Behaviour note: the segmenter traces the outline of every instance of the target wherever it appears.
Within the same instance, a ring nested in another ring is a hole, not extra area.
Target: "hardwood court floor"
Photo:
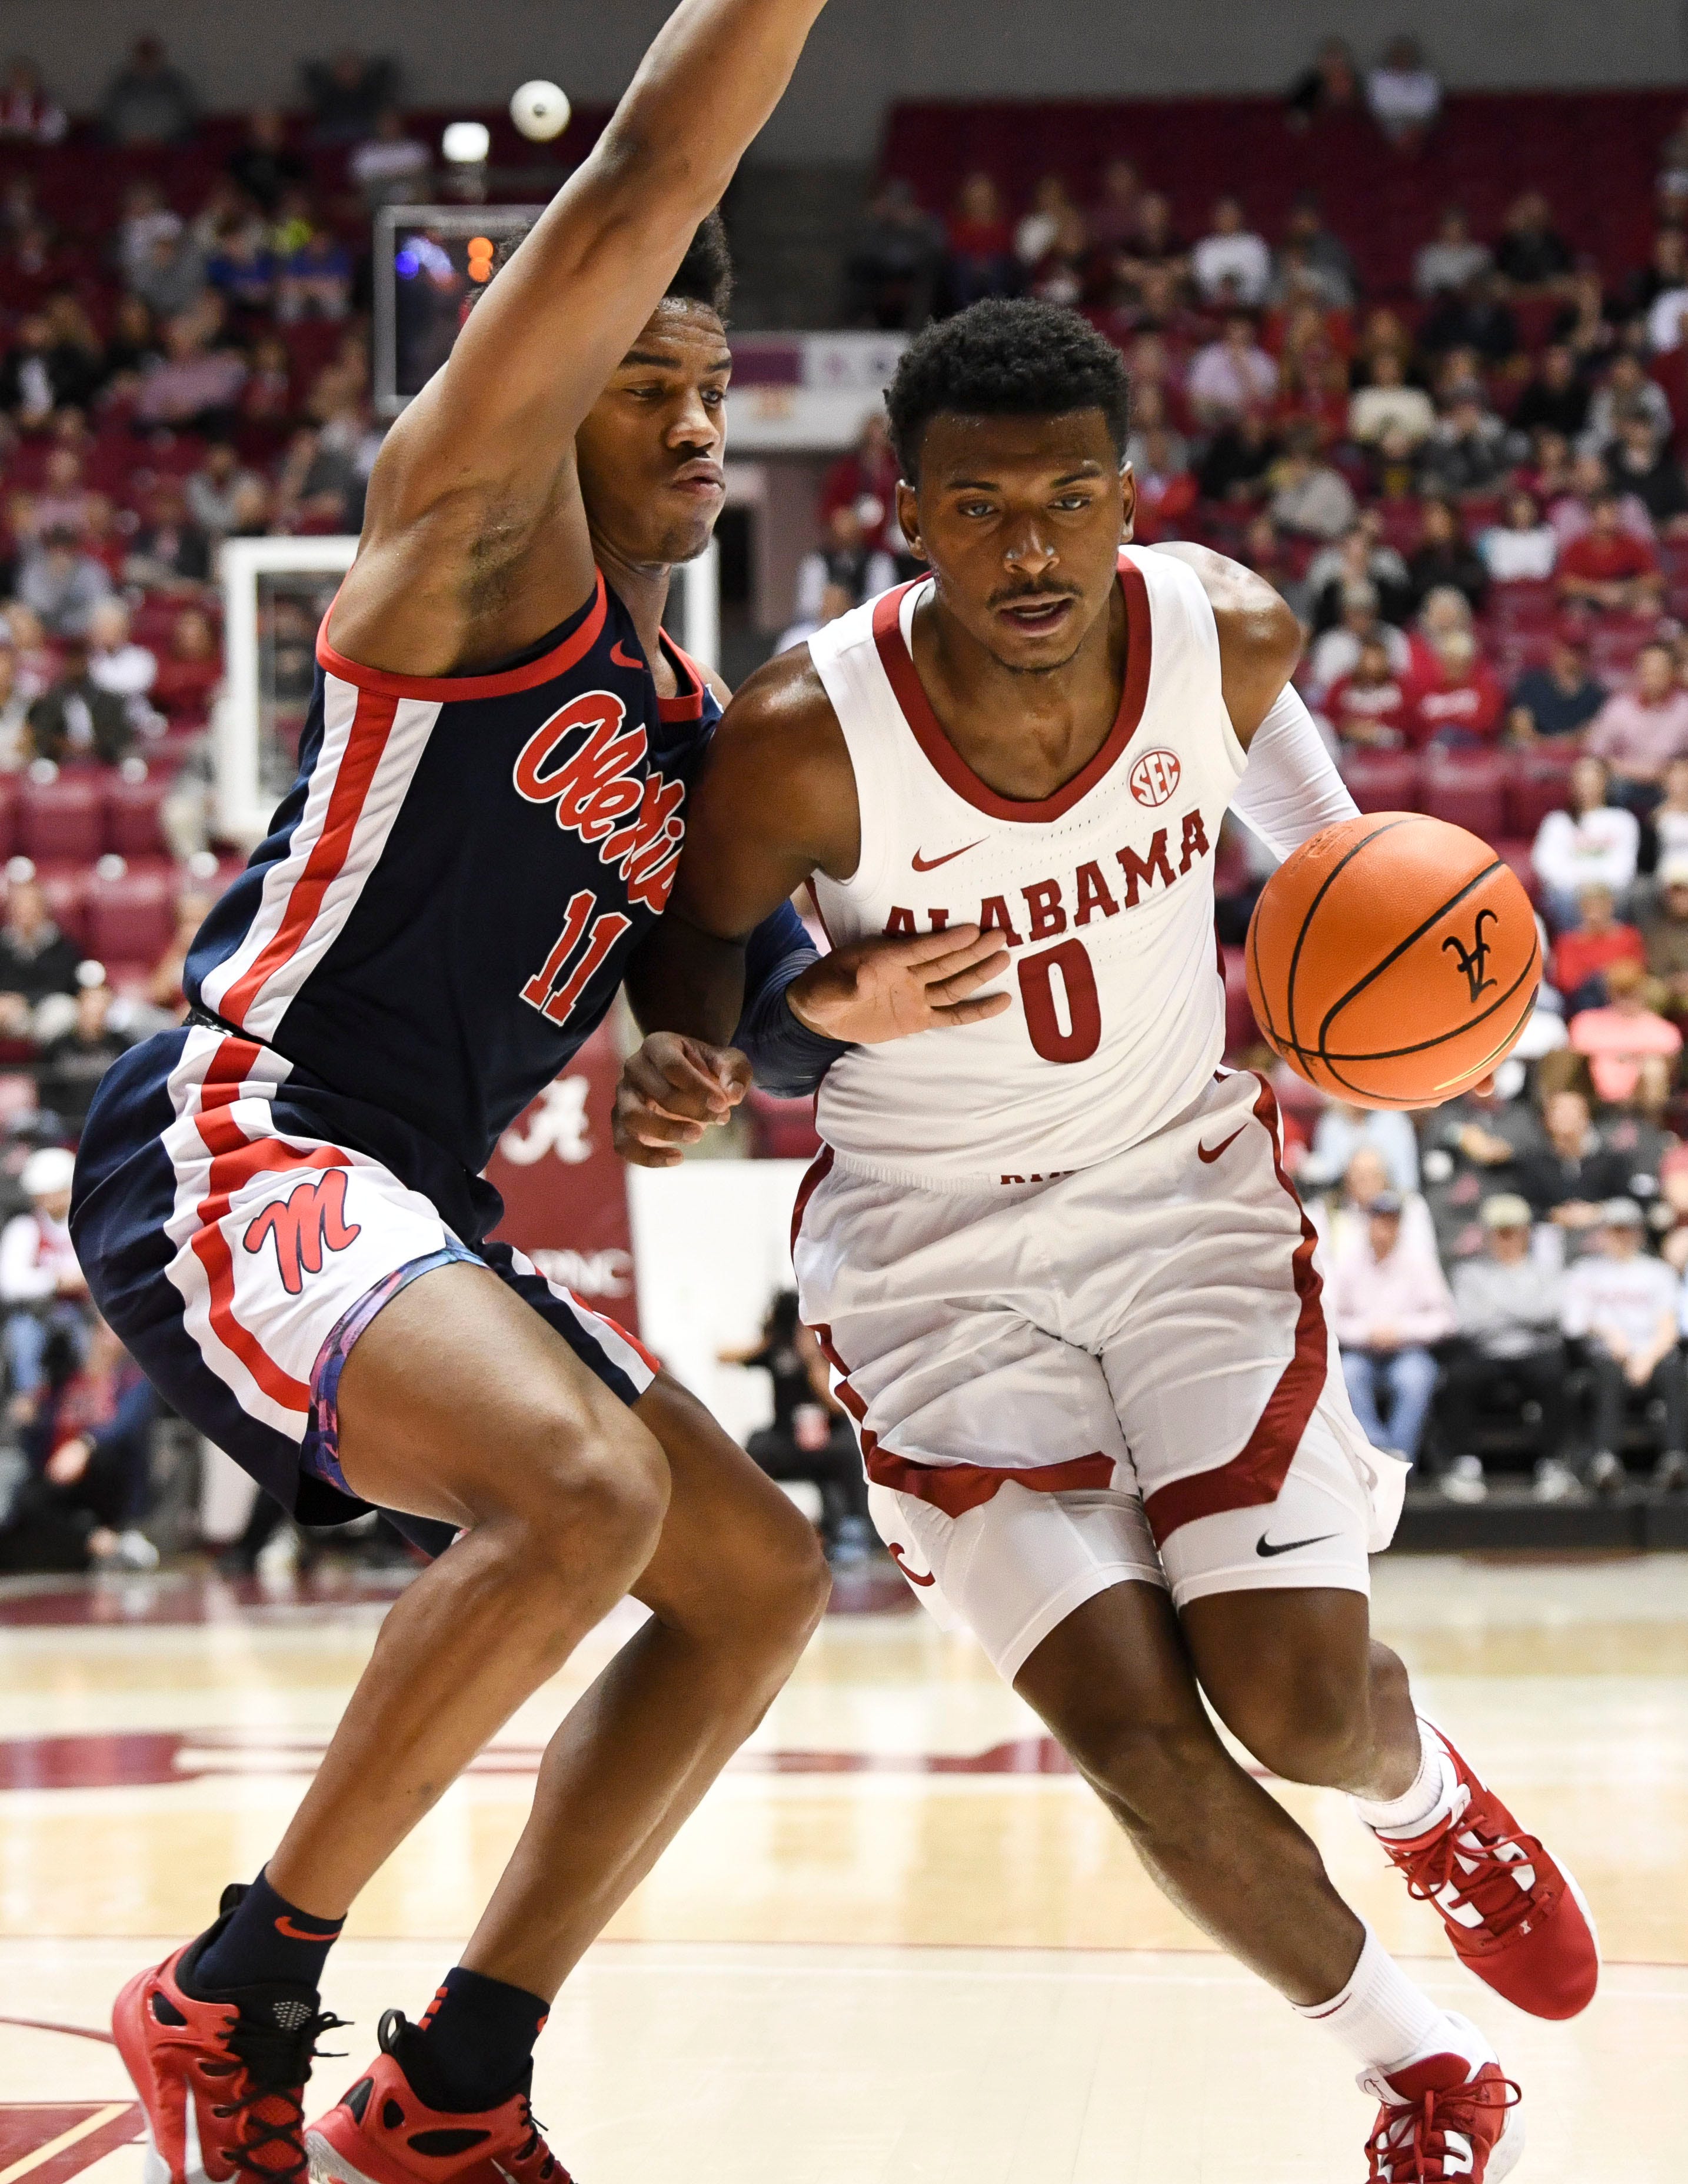
[[[535,2103],[582,2184],[1359,2184],[1368,2114],[1339,2052],[1198,1936],[1144,1880],[1128,1847],[971,1646],[907,1610],[899,1580],[873,1580],[862,1613],[832,1616],[768,1721],[565,1992],[540,2048]],[[111,1993],[127,1973],[204,1922],[223,1880],[256,1870],[298,1795],[370,1644],[385,1599],[376,1587],[239,1596],[212,1580],[0,1590],[0,2184],[139,2184],[126,2084],[102,2031]],[[1434,1915],[1412,1903],[1334,1795],[1284,1790],[1353,1902],[1435,1992],[1487,2026],[1525,2091],[1530,2141],[1520,2184],[1681,2184],[1688,2156],[1688,1558],[1503,1563],[1398,1558],[1377,1566],[1377,1625],[1410,1659],[1424,1702],[1576,1870],[1599,1916],[1608,1963],[1601,2001],[1569,2027],[1522,2018],[1452,1964]],[[331,1966],[326,2001],[357,2024],[317,2080],[324,2105],[364,2064],[382,2006],[421,2009],[515,1836],[549,1729],[618,1636],[611,1624],[513,1722],[360,1901]]]

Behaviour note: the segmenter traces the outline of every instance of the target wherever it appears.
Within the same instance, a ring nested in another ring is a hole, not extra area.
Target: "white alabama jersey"
[[[1169,554],[1127,548],[1119,560],[1129,625],[1125,688],[1113,729],[1093,760],[1053,797],[1016,801],[995,794],[968,767],[939,723],[915,670],[909,644],[914,611],[931,578],[882,594],[816,634],[810,649],[850,749],[861,811],[861,861],[847,883],[815,875],[816,901],[833,943],[975,922],[1002,931],[1011,955],[1002,981],[1013,1006],[989,1022],[850,1050],[826,1076],[817,1104],[821,1134],[851,1166],[893,1181],[945,1184],[1029,1179],[1092,1166],[1141,1142],[1192,1102],[1223,1056],[1225,1008],[1214,937],[1213,849],[1246,760],[1223,703],[1217,627],[1202,584],[1189,565]]]

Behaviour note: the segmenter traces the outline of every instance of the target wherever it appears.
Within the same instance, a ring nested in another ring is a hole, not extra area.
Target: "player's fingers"
[[[618,1089],[613,1113],[617,1134],[641,1144],[686,1145],[699,1141],[708,1125],[704,1120],[673,1114],[646,1098],[636,1089],[625,1084]]]
[[[738,1106],[754,1084],[754,1075],[751,1065],[746,1056],[737,1049],[705,1049],[710,1056],[715,1078],[729,1106]]]
[[[877,944],[877,950],[893,961],[909,967],[919,967],[954,954],[964,954],[979,940],[979,928],[969,923]]]
[[[944,1007],[933,1009],[931,1013],[933,1028],[949,1028],[976,1022],[1000,1015],[1011,1006],[1011,998],[1008,994],[998,992],[959,1001]]]
[[[991,952],[940,978],[929,980],[926,990],[928,1000],[934,1007],[947,1006],[968,996],[1006,971],[1010,961],[1007,950],[1000,944]]]
[[[671,1115],[698,1121],[722,1120],[731,1105],[714,1074],[702,1068],[677,1045],[657,1047],[649,1042],[632,1056],[624,1067],[624,1080],[648,1105]]]

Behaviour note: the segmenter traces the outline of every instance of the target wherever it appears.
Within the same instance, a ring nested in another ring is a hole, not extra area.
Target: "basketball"
[[[520,132],[530,141],[546,142],[554,139],[566,128],[572,114],[570,99],[560,86],[546,80],[532,80],[521,85],[512,96],[510,104],[510,117]]]
[[[1511,1050],[1531,1015],[1542,971],[1535,914],[1520,880],[1484,841],[1458,827],[1418,813],[1368,813],[1326,829],[1293,854],[1266,883],[1250,922],[1246,966],[1249,998],[1263,1038],[1300,1074],[1326,1095],[1366,1107],[1413,1109],[1437,1106],[1482,1081]]]

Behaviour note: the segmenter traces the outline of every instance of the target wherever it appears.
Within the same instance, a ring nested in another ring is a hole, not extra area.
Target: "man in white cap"
[[[1626,1409],[1630,1402],[1662,1399],[1665,1407],[1663,1443],[1656,1475],[1660,1485],[1678,1485],[1688,1478],[1688,1384],[1678,1346],[1680,1284],[1672,1268],[1644,1250],[1644,1217],[1635,1201],[1614,1197],[1603,1207],[1597,1249],[1574,1264],[1565,1278],[1560,1323],[1566,1336],[1580,1341],[1594,1374],[1594,1454],[1589,1465],[1588,1481],[1597,1491],[1617,1491],[1625,1480],[1620,1451]]]
[[[1484,1465],[1475,1451],[1479,1406],[1499,1392],[1521,1408],[1534,1407],[1540,1418],[1535,1491],[1538,1500],[1560,1500],[1575,1490],[1577,1481],[1562,1456],[1566,1364],[1560,1322],[1561,1274],[1531,1254],[1533,1217],[1528,1201],[1513,1193],[1498,1193],[1483,1201],[1479,1215],[1486,1245],[1483,1253],[1456,1266],[1451,1281],[1461,1349],[1444,1369],[1444,1414],[1455,1456],[1440,1482],[1445,1496],[1461,1503],[1481,1501],[1488,1492]]]
[[[74,1155],[57,1146],[39,1148],[26,1160],[19,1178],[31,1210],[15,1215],[0,1232],[0,1306],[4,1308],[3,1350],[13,1398],[32,1396],[41,1383],[42,1357],[48,1334],[54,1324],[65,1324],[79,1334],[83,1330],[86,1288],[66,1226],[74,1174]]]

